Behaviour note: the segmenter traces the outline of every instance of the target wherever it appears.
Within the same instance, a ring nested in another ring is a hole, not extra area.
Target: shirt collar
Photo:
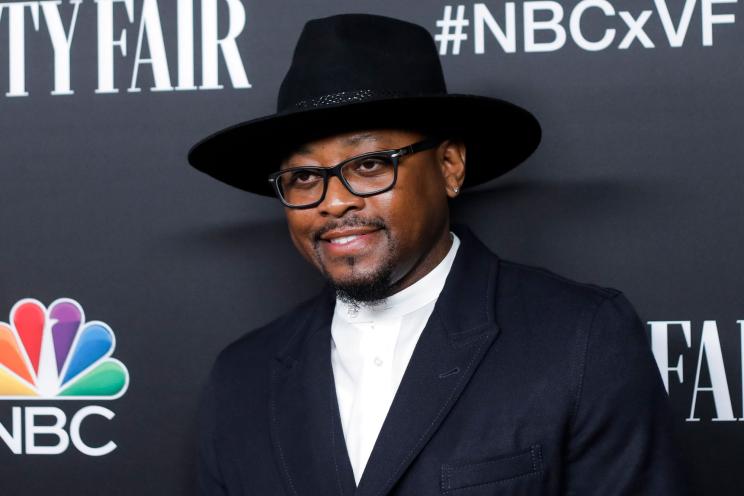
[[[370,306],[365,305],[357,307],[336,299],[335,312],[337,318],[353,323],[359,323],[400,318],[423,307],[429,303],[436,300],[442,290],[455,258],[456,253],[460,244],[460,240],[454,233],[450,233],[452,237],[452,244],[447,254],[438,265],[423,277],[408,287],[390,296],[382,303]]]

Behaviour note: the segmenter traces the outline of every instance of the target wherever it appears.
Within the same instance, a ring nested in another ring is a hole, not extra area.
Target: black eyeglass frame
[[[331,167],[302,166],[285,169],[271,173],[268,179],[275,191],[277,198],[279,198],[283,205],[289,208],[302,209],[313,208],[322,203],[325,198],[330,177],[337,177],[348,191],[356,196],[363,197],[368,197],[383,193],[392,189],[397,181],[397,171],[400,157],[433,148],[442,142],[442,139],[429,138],[401,148],[373,151],[349,158]],[[389,186],[371,192],[359,193],[353,189],[341,172],[344,165],[357,160],[382,155],[392,160],[393,170],[393,180]],[[319,199],[312,203],[304,205],[294,205],[287,202],[281,193],[278,179],[284,173],[299,170],[306,170],[319,175],[323,178],[323,190]]]

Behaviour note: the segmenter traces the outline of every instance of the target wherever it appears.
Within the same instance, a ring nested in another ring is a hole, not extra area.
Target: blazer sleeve
[[[227,496],[228,492],[223,482],[216,448],[216,437],[215,433],[217,424],[216,405],[214,386],[214,377],[215,371],[213,370],[209,380],[203,392],[200,406],[197,472],[199,495],[204,496]]]
[[[596,495],[644,495],[663,496],[688,494],[682,477],[678,453],[673,438],[673,423],[667,396],[645,334],[645,327],[628,301],[620,292],[599,304],[583,344],[583,365],[574,412],[567,455],[566,494],[571,496]]]

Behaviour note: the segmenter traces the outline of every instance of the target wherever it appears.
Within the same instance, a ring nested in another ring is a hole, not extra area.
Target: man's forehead
[[[332,135],[319,140],[311,141],[300,144],[293,150],[292,154],[309,155],[313,153],[315,149],[320,143],[329,142],[335,142],[344,147],[351,147],[356,146],[362,143],[369,142],[377,143],[381,141],[380,135],[381,131],[363,131],[361,132],[356,132]]]

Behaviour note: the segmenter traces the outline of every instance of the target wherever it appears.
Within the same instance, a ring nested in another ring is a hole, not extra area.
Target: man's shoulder
[[[292,339],[295,333],[300,332],[309,326],[311,317],[321,302],[321,295],[316,295],[296,305],[291,309],[266,324],[247,332],[224,348],[219,354],[216,360],[216,367],[229,370],[237,368],[244,369],[251,364],[260,365],[277,356]]]
[[[575,307],[597,306],[605,301],[614,299],[622,294],[621,290],[588,282],[581,282],[559,274],[543,267],[529,265],[509,260],[499,259],[499,282],[498,291],[502,297],[519,296],[526,302],[537,305],[546,304],[554,304]]]
[[[503,326],[509,328],[519,328],[521,336],[528,336],[524,329],[533,329],[535,338],[553,342],[561,340],[584,343],[590,334],[595,336],[595,341],[609,348],[629,345],[632,341],[639,348],[647,347],[646,339],[642,322],[635,309],[624,293],[617,289],[573,280],[543,268],[501,260],[500,265],[497,304],[497,313]]]

